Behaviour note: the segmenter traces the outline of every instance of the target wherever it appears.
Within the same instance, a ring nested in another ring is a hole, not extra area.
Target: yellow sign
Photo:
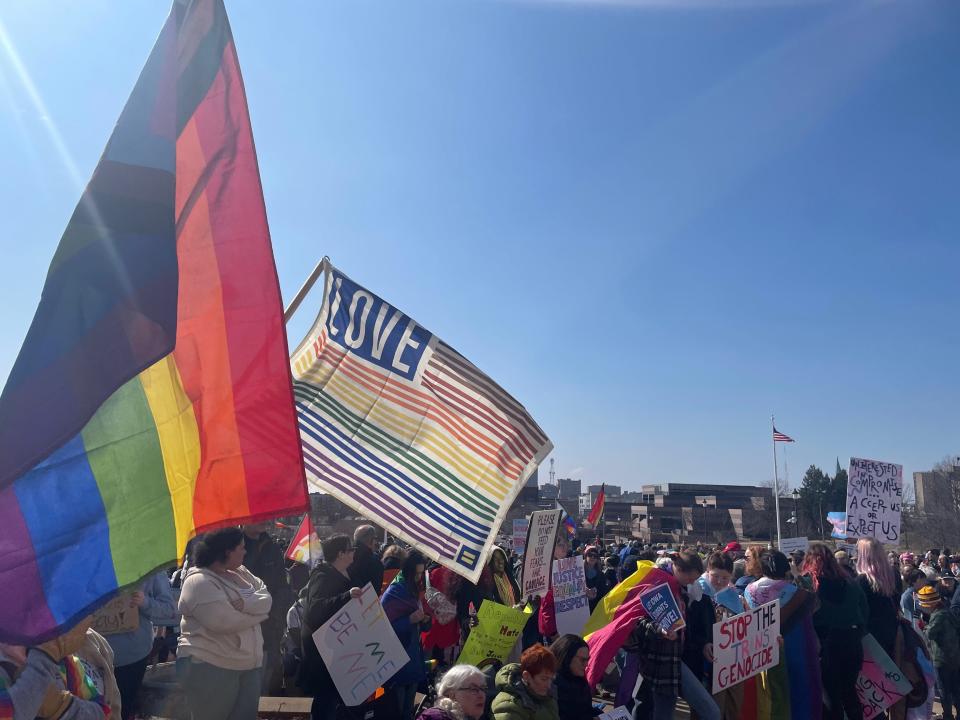
[[[530,616],[522,611],[486,600],[481,605],[477,616],[479,625],[472,629],[458,660],[459,663],[478,666],[488,660],[494,659],[504,663],[520,636]]]

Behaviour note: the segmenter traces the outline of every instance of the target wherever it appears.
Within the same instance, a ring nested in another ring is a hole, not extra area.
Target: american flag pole
[[[771,415],[771,421],[773,446],[774,466],[775,471],[774,490],[775,509],[776,519],[777,550],[779,549],[781,541],[781,528],[779,508],[779,491],[778,468],[776,449],[776,441],[775,436],[776,432],[774,415]]]

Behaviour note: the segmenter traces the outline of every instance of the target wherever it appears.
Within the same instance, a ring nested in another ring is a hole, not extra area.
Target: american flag
[[[795,442],[792,438],[780,432],[774,427],[773,430],[773,442]]]

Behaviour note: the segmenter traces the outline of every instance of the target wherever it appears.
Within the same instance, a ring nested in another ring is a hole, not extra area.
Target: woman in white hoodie
[[[182,585],[178,608],[182,616],[177,656],[177,671],[194,720],[252,720],[257,717],[263,660],[263,642],[260,625],[269,615],[272,599],[264,583],[242,566],[245,551],[242,531],[236,528],[225,528],[210,532],[197,542],[194,551],[195,565],[186,572]]]

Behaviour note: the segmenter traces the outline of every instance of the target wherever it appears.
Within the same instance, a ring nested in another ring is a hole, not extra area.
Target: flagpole
[[[774,487],[774,493],[776,520],[777,547],[779,550],[781,539],[781,529],[779,507],[779,491],[778,468],[776,449],[776,440],[773,434],[775,427],[774,415],[771,415],[771,437],[773,441],[773,449],[775,476]]]
[[[284,324],[288,323],[297,310],[307,295],[330,264],[330,260],[328,256],[324,256],[318,263],[310,275],[303,284],[298,292],[284,312]]]

